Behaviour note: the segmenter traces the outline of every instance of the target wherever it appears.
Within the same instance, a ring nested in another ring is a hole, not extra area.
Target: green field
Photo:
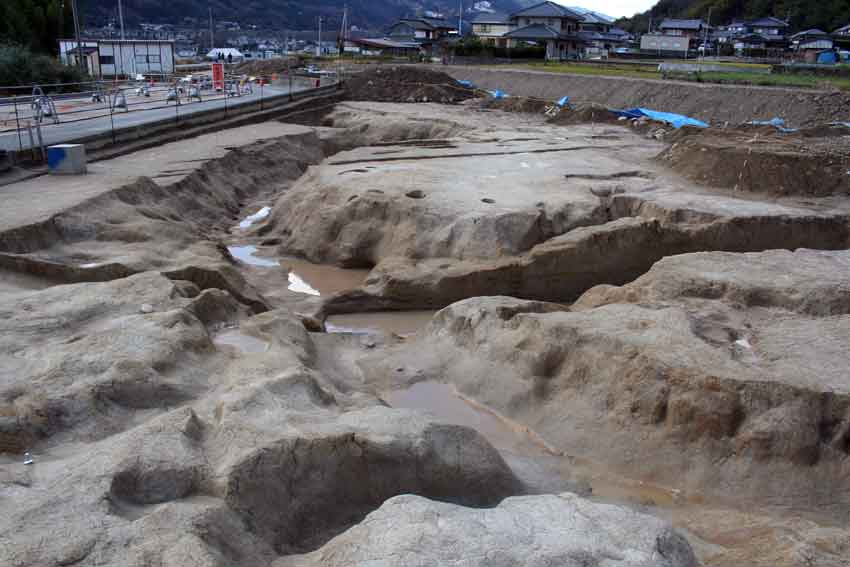
[[[651,79],[660,79],[665,78],[684,81],[723,84],[732,84],[804,88],[812,88],[850,90],[850,77],[827,77],[811,75],[793,75],[714,71],[699,73],[668,73],[664,76],[650,65],[619,65],[615,63],[596,64],[563,62],[555,63],[541,63],[522,64],[523,67],[535,70],[593,76],[606,76]],[[758,64],[725,63],[739,67],[749,67],[763,69],[770,66]]]

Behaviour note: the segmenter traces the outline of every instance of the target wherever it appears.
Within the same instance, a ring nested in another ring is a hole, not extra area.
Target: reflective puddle
[[[238,329],[229,329],[217,334],[213,337],[213,343],[217,346],[226,346],[235,348],[243,353],[249,354],[266,352],[270,346],[267,342],[252,336],[244,334]]]
[[[444,421],[457,425],[470,427],[478,431],[495,447],[513,453],[521,454],[544,455],[544,449],[536,444],[527,434],[521,431],[520,426],[514,427],[494,413],[481,406],[475,405],[460,397],[453,386],[433,381],[425,381],[417,383],[406,389],[387,392],[381,396],[386,403],[393,407],[423,410]]]
[[[294,292],[317,296],[326,295],[357,288],[364,282],[370,270],[363,270],[345,269],[327,265],[314,264],[305,260],[290,258],[271,258],[258,255],[260,251],[257,246],[251,245],[242,246],[228,246],[228,250],[234,258],[246,264],[261,267],[281,267],[288,270],[288,289]]]
[[[328,265],[315,264],[305,260],[293,258],[282,258],[278,261],[282,267],[286,268],[303,284],[294,282],[290,276],[290,289],[294,291],[301,291],[292,287],[299,285],[307,287],[313,291],[302,291],[302,293],[310,293],[314,295],[328,295],[357,288],[365,281],[369,271],[364,269],[346,269]]]
[[[228,250],[234,258],[249,265],[265,267],[277,267],[281,264],[277,260],[255,256],[258,250],[257,246],[249,245],[243,246],[228,246]]]
[[[243,230],[250,228],[252,224],[261,220],[265,219],[270,214],[271,210],[269,206],[263,206],[260,210],[253,214],[247,217],[239,223],[239,228]]]
[[[382,332],[388,334],[395,334],[403,337],[411,335],[423,328],[429,323],[436,311],[403,311],[360,313],[336,315],[329,316],[325,322],[327,332],[334,333],[373,334]]]

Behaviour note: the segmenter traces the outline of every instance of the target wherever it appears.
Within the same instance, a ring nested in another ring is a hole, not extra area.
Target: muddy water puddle
[[[394,334],[404,337],[413,335],[428,324],[436,312],[428,310],[429,311],[404,311],[357,313],[329,316],[325,321],[326,332],[335,333],[374,334],[382,332],[386,334]]]
[[[544,453],[545,449],[537,444],[527,435],[515,428],[495,414],[471,403],[461,397],[453,386],[433,381],[418,382],[407,389],[387,392],[381,396],[384,401],[393,407],[423,410],[444,421],[473,428],[479,432],[495,447],[512,453],[536,455]]]
[[[266,268],[285,268],[288,272],[289,290],[294,292],[317,296],[328,295],[357,288],[365,281],[369,271],[361,269],[345,269],[334,266],[313,263],[300,259],[285,257],[280,258],[264,256],[262,250],[253,245],[242,245],[240,246],[228,246],[228,250],[235,259],[248,265]]]
[[[381,398],[392,407],[422,410],[445,422],[470,427],[476,430],[504,455],[516,455],[537,463],[544,473],[558,484],[562,481],[575,483],[578,479],[589,487],[594,498],[609,502],[658,506],[668,508],[687,504],[687,500],[675,490],[624,477],[610,471],[605,465],[586,459],[565,455],[549,444],[532,430],[459,393],[454,386],[432,381],[422,381],[407,388],[382,393]]]
[[[214,336],[212,340],[216,346],[224,346],[234,348],[242,353],[247,354],[262,353],[268,351],[269,345],[267,342],[239,331],[239,329],[226,329]]]

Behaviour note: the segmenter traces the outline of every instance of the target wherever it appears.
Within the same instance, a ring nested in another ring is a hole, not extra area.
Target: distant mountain
[[[124,17],[126,25],[136,25],[142,22],[180,24],[186,18],[196,19],[202,27],[208,19],[208,9],[212,8],[214,20],[238,22],[241,26],[255,25],[265,28],[290,29],[312,29],[316,27],[317,17],[322,16],[329,30],[340,25],[344,7],[348,5],[349,21],[360,28],[378,30],[386,27],[399,17],[421,15],[428,11],[441,14],[452,21],[457,21],[459,5],[458,0],[164,0],[123,0]],[[536,0],[464,0],[464,19],[468,20],[478,13],[489,11],[511,12],[522,7],[536,3]],[[86,22],[90,24],[102,24],[117,19],[117,0],[78,0],[84,7]]]
[[[792,30],[800,30],[814,28],[831,31],[850,23],[850,1],[846,0],[660,0],[654,7],[643,13],[627,19],[619,20],[619,24],[633,32],[647,32],[650,18],[657,23],[665,17],[686,18],[707,18],[711,8],[711,23],[715,25],[727,23],[736,18],[756,18],[771,16],[789,20]]]

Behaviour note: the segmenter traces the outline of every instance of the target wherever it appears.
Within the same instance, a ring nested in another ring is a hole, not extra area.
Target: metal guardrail
[[[274,87],[273,95],[267,92],[264,80],[252,86],[253,93],[246,93],[231,81],[221,93],[202,95],[200,103],[217,102],[213,107],[199,108],[197,102],[186,102],[186,93],[174,100],[171,94],[177,87],[177,83],[156,86],[150,90],[153,100],[127,100],[123,93],[129,89],[123,87],[108,93],[95,105],[85,105],[81,108],[62,112],[62,121],[48,123],[32,108],[32,113],[23,115],[20,109],[13,105],[15,127],[6,131],[6,144],[10,145],[9,135],[17,138],[14,148],[6,147],[24,160],[28,151],[30,161],[44,161],[45,149],[41,127],[50,128],[52,133],[66,125],[93,120],[109,118],[109,125],[95,134],[72,136],[52,136],[54,143],[65,142],[87,143],[93,140],[111,140],[113,144],[126,130],[155,129],[166,124],[178,124],[182,121],[201,118],[221,112],[226,118],[231,110],[241,113],[264,109],[269,106],[304,97],[331,92],[339,88],[339,80],[330,85],[280,92]],[[174,115],[125,126],[115,124],[115,117],[136,113],[166,109],[174,108]],[[5,124],[0,113],[0,126]],[[124,103],[116,107],[115,100]],[[290,90],[295,85],[289,80]],[[8,115],[5,122],[7,126],[10,119]],[[164,92],[166,97],[158,99]]]

